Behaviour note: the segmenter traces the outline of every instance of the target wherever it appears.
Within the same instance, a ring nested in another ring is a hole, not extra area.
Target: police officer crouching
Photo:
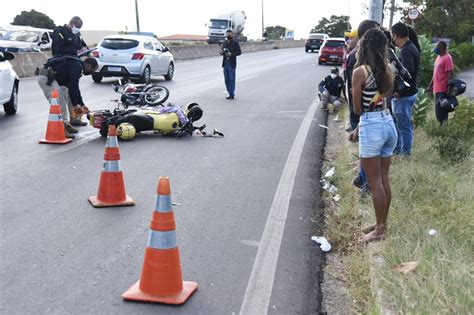
[[[321,109],[326,110],[328,109],[328,104],[331,103],[334,105],[334,112],[341,107],[344,101],[344,100],[341,96],[341,92],[345,95],[344,85],[344,81],[339,75],[339,69],[336,67],[331,67],[331,74],[325,77],[320,83],[318,87],[320,93],[319,94],[322,106]]]
[[[62,118],[65,128],[65,136],[74,140],[75,136],[71,134],[79,132],[69,123],[69,116],[68,105],[72,106],[73,110],[76,114],[80,114],[89,112],[83,101],[79,87],[79,81],[82,74],[89,75],[96,71],[98,67],[97,61],[93,58],[87,58],[83,61],[77,57],[69,56],[62,56],[48,59],[43,68],[38,71],[38,76],[37,80],[47,100],[49,101],[53,89],[57,90],[59,95],[59,103],[61,108]]]

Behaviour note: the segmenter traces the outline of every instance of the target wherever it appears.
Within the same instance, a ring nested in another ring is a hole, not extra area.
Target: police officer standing
[[[67,25],[59,26],[53,31],[52,38],[52,51],[53,57],[68,55],[71,56],[77,56],[79,51],[84,48],[88,48],[86,44],[82,38],[80,32],[83,23],[80,17],[74,16]]]
[[[84,113],[89,111],[83,102],[79,86],[79,81],[82,74],[89,75],[96,71],[98,67],[97,61],[93,58],[87,58],[83,61],[76,57],[65,56],[51,58],[44,64],[44,68],[39,70],[37,81],[44,93],[47,100],[50,99],[53,89],[57,89],[59,96],[59,103],[61,108],[62,118],[64,122],[65,130],[65,136],[74,140],[75,136],[71,134],[77,132],[68,121],[69,112],[67,104],[71,104],[72,108],[75,113]]]
[[[78,16],[74,16],[67,25],[59,26],[53,31],[52,38],[52,51],[53,57],[68,56],[77,56],[79,51],[88,48],[81,36],[80,30],[83,25],[82,19]],[[72,126],[85,126],[88,124],[80,119],[83,114],[75,113],[72,108],[72,104],[69,104],[70,122]],[[72,128],[72,132],[77,132],[78,129]],[[68,95],[67,91],[65,91],[65,95]]]

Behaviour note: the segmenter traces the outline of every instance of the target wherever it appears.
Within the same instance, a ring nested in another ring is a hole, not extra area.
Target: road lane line
[[[237,80],[237,82],[242,82],[247,80],[252,79],[256,77],[257,77],[256,73],[255,75],[251,75]]]
[[[91,130],[91,131],[84,132],[79,134],[80,138],[74,141],[69,145],[60,147],[60,148],[50,151],[53,153],[63,153],[70,150],[78,147],[102,136],[95,130]]]
[[[271,296],[279,254],[290,202],[297,170],[307,135],[319,102],[316,98],[312,103],[307,112],[299,129],[289,154],[283,171],[273,200],[253,266],[240,311],[240,315],[255,314],[267,314]]]

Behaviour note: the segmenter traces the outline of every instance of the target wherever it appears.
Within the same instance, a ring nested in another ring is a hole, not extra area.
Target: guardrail
[[[36,67],[42,67],[46,60],[51,57],[51,52],[33,52],[31,53],[17,53],[15,59],[11,61],[11,63],[18,76],[23,78],[33,76]],[[170,50],[176,60],[180,60],[191,59],[214,56],[218,56],[220,49],[218,45],[215,44],[211,45],[200,45],[178,46],[169,46]],[[290,40],[288,41],[276,41],[254,42],[246,42],[240,43],[241,49],[243,53],[265,50],[300,47],[304,46],[304,40]]]

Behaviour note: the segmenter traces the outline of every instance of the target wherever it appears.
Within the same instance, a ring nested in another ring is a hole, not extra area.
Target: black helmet
[[[464,93],[466,91],[467,85],[463,80],[457,79],[453,79],[448,82],[448,94],[452,96],[457,96]]]
[[[203,111],[200,107],[199,104],[192,102],[194,103],[189,103],[186,107],[186,115],[188,119],[192,122],[199,120],[202,116],[203,115]]]
[[[456,97],[455,96],[447,95],[440,99],[440,104],[441,108],[448,110],[449,112],[454,111],[455,107],[459,106],[458,105],[458,101]]]

